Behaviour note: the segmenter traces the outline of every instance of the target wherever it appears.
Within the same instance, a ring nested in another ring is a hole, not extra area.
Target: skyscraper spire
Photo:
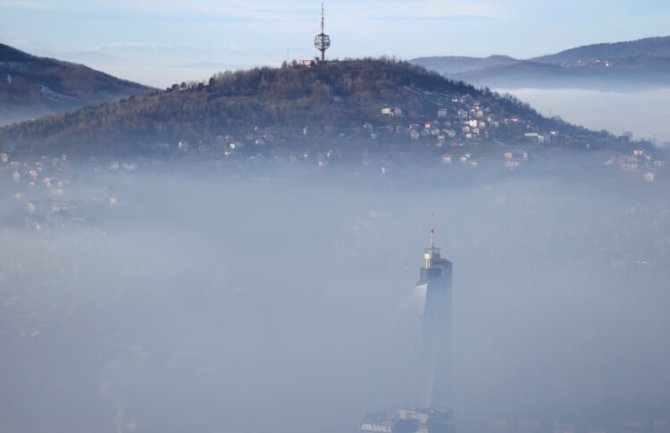
[[[434,237],[435,231],[435,225],[434,223],[435,217],[434,213],[431,213],[430,218],[430,246],[431,250],[435,250],[435,241]]]

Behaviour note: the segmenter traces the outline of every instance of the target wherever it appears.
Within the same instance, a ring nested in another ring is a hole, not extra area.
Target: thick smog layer
[[[17,432],[130,431],[146,432],[199,431],[355,431],[362,413],[408,405],[419,320],[413,297],[431,224],[436,227],[435,241],[453,264],[454,391],[464,430],[483,431],[477,423],[492,419],[584,419],[597,427],[604,412],[608,420],[670,419],[667,401],[669,348],[664,339],[669,328],[670,210],[666,185],[632,176],[564,175],[535,166],[546,175],[500,174],[481,167],[475,181],[447,177],[433,184],[411,174],[390,176],[349,168],[299,175],[293,170],[243,171],[243,175],[217,174],[184,167],[148,171],[126,163],[125,168],[73,167],[60,179],[3,170],[0,266],[0,374],[6,391],[0,394],[4,430]],[[583,408],[576,416],[570,407]]]

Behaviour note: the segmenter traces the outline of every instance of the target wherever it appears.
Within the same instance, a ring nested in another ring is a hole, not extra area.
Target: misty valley
[[[670,417],[667,331],[669,325],[670,201],[664,176],[647,182],[640,175],[613,171],[566,170],[547,161],[533,161],[531,170],[508,170],[481,164],[475,177],[450,166],[387,171],[351,163],[325,167],[314,162],[297,165],[242,163],[233,167],[207,161],[152,165],[145,161],[77,162],[61,158],[19,163],[6,156],[1,168],[0,337],[2,346],[0,412],[4,430],[20,432],[355,431],[363,413],[410,406],[419,318],[413,296],[423,249],[429,244],[429,227],[435,226],[435,242],[453,265],[454,390],[459,407],[454,420],[459,432],[504,431],[563,428],[575,431],[620,431],[632,422],[649,432]],[[579,166],[580,153],[566,153],[563,158]]]

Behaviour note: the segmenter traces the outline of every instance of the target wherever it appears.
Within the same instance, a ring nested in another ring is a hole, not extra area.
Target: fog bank
[[[668,277],[670,266],[670,200],[661,186],[643,184],[621,185],[556,178],[531,179],[520,176],[499,179],[449,187],[361,181],[344,173],[328,179],[262,178],[231,180],[180,172],[172,174],[99,175],[74,182],[62,194],[102,197],[99,205],[81,208],[87,222],[66,220],[59,226],[4,222],[0,235],[0,342],[3,346],[0,373],[4,387],[0,409],[7,431],[55,432],[94,431],[170,432],[175,431],[354,431],[358,418],[366,412],[407,405],[417,322],[411,298],[433,213],[438,245],[454,264],[454,321],[456,340],[458,409],[466,412],[537,413],[562,405],[613,397],[644,398],[665,394],[670,386],[670,348],[663,342],[670,327]],[[28,220],[29,191],[20,197],[4,196],[2,204]]]
[[[528,103],[542,114],[548,116],[560,116],[563,120],[595,130],[606,130],[616,135],[622,135],[627,131],[632,132],[635,138],[655,140],[660,145],[670,141],[670,124],[667,120],[670,116],[670,106],[667,102],[670,97],[670,89],[665,88],[655,90],[623,92],[611,92],[576,89],[499,89],[499,93],[509,93]]]

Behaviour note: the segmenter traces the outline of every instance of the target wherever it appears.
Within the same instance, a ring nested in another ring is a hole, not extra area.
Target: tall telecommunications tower
[[[425,407],[445,408],[453,404],[453,382],[450,376],[451,368],[452,334],[452,263],[448,260],[441,257],[439,248],[435,248],[434,237],[435,230],[431,227],[430,234],[430,246],[424,250],[423,265],[420,270],[420,279],[415,288],[424,302],[418,346],[418,359],[419,403]]]
[[[322,2],[321,19],[321,33],[315,36],[314,42],[314,46],[320,51],[320,61],[325,63],[325,51],[329,48],[331,44],[329,35],[325,34],[325,22],[324,7]]]

